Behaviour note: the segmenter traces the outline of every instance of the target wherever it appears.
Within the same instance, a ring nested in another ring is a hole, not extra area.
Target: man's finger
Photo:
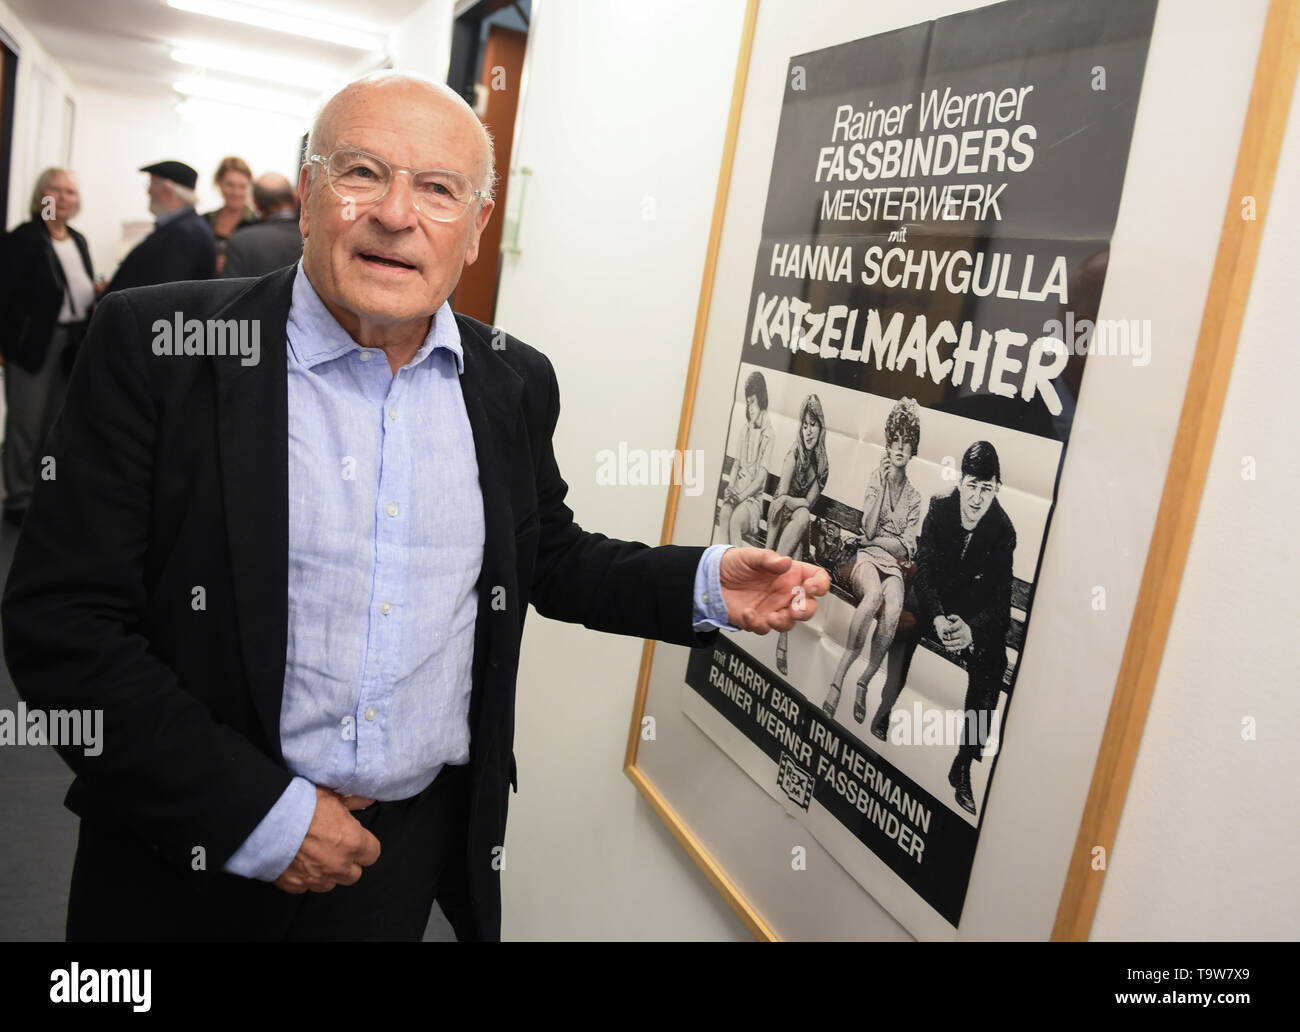
[[[359,881],[363,873],[363,867],[358,863],[351,863],[344,871],[331,877],[335,884],[344,885],[351,885]]]
[[[363,836],[361,846],[356,858],[357,862],[362,866],[369,866],[373,864],[379,859],[381,852],[379,840],[368,830],[363,829]]]
[[[340,800],[345,807],[350,811],[355,811],[362,810],[373,804],[375,800],[369,798],[353,795],[340,796]]]
[[[816,613],[818,605],[814,598],[808,597],[805,600],[801,609],[797,610],[792,609],[795,621],[803,621],[807,620]]]
[[[772,630],[785,631],[791,629],[796,621],[792,612],[789,608],[782,608],[767,611],[759,615],[759,622],[762,634]]]
[[[763,549],[763,568],[769,573],[785,573],[795,563],[788,555],[778,555],[768,547]]]
[[[800,562],[796,573],[801,577],[801,584],[808,595],[820,596],[829,592],[830,582],[829,574],[822,567]]]
[[[819,570],[820,576],[814,575],[807,577],[803,582],[803,586],[806,594],[810,596],[821,596],[826,594],[829,590],[829,577],[823,570]]]
[[[793,559],[788,556],[781,556],[773,550],[759,550],[758,567],[767,572],[775,574],[785,573],[793,563]]]

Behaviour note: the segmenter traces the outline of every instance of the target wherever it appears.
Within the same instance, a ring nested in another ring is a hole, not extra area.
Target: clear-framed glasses
[[[487,198],[487,191],[475,189],[469,177],[459,172],[441,169],[418,170],[395,165],[372,153],[354,147],[342,147],[327,156],[311,154],[308,161],[322,165],[330,188],[343,200],[351,200],[358,204],[370,204],[383,199],[388,193],[397,174],[404,173],[410,175],[414,206],[419,213],[430,219],[441,222],[452,222],[463,215],[472,201]]]

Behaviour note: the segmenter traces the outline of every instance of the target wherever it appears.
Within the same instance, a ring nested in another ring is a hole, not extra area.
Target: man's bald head
[[[284,210],[295,210],[297,206],[297,195],[292,183],[284,176],[277,173],[265,173],[254,180],[253,193],[254,204],[263,219]]]
[[[479,167],[471,174],[478,188],[485,191],[489,199],[493,197],[496,182],[494,145],[491,134],[460,95],[448,85],[415,74],[385,70],[371,73],[346,85],[325,102],[314,120],[308,142],[308,154],[327,154],[339,144],[336,135],[339,115],[360,101],[373,99],[372,94],[381,93],[398,103],[418,101],[435,104],[474,132],[482,140]]]
[[[492,147],[486,130],[463,99],[444,85],[414,75],[389,72],[372,74],[341,89],[322,108],[311,131],[309,159],[300,171],[298,186],[302,199],[299,226],[304,241],[303,270],[314,290],[354,341],[370,346],[385,339],[413,352],[429,333],[430,320],[453,293],[465,266],[477,261],[482,234],[495,205],[488,193],[493,184]],[[467,179],[457,192],[455,180],[417,179],[407,171],[454,171]],[[387,175],[360,154],[367,154],[387,163],[396,174]],[[450,210],[443,195],[435,192],[448,189],[457,206]],[[328,158],[342,151],[342,167],[334,169]]]

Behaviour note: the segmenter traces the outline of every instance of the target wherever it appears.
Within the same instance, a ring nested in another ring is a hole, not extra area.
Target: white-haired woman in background
[[[67,223],[80,211],[80,195],[75,177],[68,169],[48,167],[38,178],[30,204],[31,219],[0,238],[0,355],[4,357],[6,414],[3,452],[4,520],[12,525],[22,524],[36,475],[43,441],[61,406],[72,364],[99,290],[85,238]]]

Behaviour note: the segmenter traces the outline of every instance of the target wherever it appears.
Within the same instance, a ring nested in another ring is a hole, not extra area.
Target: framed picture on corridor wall
[[[827,1],[805,8],[748,4],[677,449],[703,461],[702,491],[671,490],[663,541],[764,546],[825,567],[832,585],[811,619],[780,635],[723,631],[707,650],[646,644],[629,738],[626,773],[758,938],[1086,938],[1164,644],[1221,408],[1294,83],[1300,15],[1294,3],[1260,0],[1247,11],[1145,0],[1025,0],[927,3],[933,18],[917,23],[910,6]]]

